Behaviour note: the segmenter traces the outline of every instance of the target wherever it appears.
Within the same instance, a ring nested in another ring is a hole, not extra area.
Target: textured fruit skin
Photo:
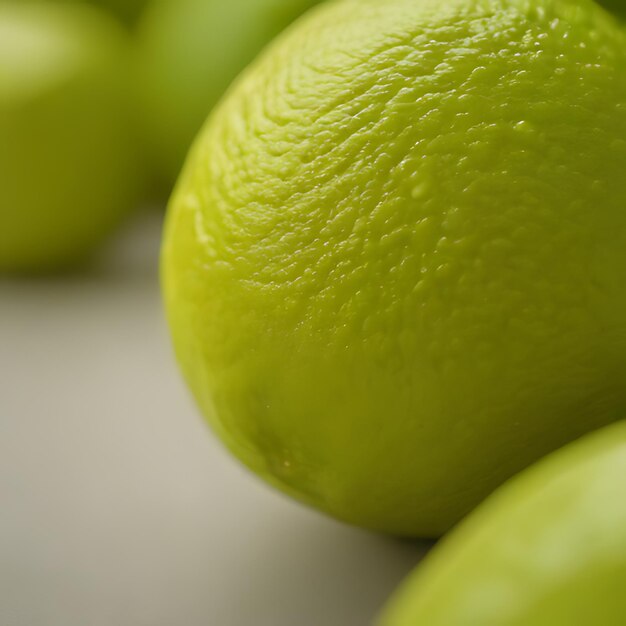
[[[623,626],[626,619],[626,421],[584,438],[551,455],[499,489],[432,552],[400,588],[386,610],[380,626],[597,626]]]
[[[590,2],[568,2],[347,0],[320,7],[291,30],[245,73],[209,120],[185,169],[169,208],[162,258],[164,296],[177,355],[188,382],[210,423],[241,460],[274,485],[347,522],[402,535],[437,535],[448,529],[503,481],[544,454],[587,431],[615,420],[626,408],[626,122],[626,44],[614,21]]]
[[[128,100],[129,86],[122,72],[128,65],[129,52],[124,34],[115,23],[96,9],[79,5],[0,3],[0,272],[28,272],[51,271],[80,262],[116,226],[122,217],[135,207],[142,190],[143,171]]]
[[[272,38],[319,0],[185,0],[164,0],[154,3],[141,20],[139,31],[139,46],[137,76],[146,117],[147,134],[152,138],[158,168],[166,181],[171,185],[177,178],[191,143],[213,107],[233,80]]]

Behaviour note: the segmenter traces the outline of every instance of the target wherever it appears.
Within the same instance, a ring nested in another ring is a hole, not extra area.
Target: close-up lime
[[[0,5],[0,271],[9,272],[54,270],[82,261],[136,205],[142,193],[144,167],[136,134],[127,71],[130,49],[125,34],[113,20],[96,8],[76,4],[6,3]]]
[[[617,419],[626,409],[626,88],[626,37],[613,20],[592,2],[557,0],[348,0],[321,5],[276,42],[242,76],[214,112],[197,141],[170,204],[163,247],[162,276],[168,316],[180,366],[206,417],[234,454],[271,484],[342,520],[376,530],[404,535],[435,536],[445,532],[504,480],[548,452],[587,431]]]
[[[552,455],[502,487],[441,543],[394,596],[381,622],[383,626],[585,626],[595,624],[606,626],[623,626],[626,613],[626,532],[626,421],[585,438]]]

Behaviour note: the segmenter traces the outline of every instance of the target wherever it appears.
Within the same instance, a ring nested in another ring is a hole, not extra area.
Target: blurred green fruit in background
[[[127,74],[130,52],[125,35],[115,22],[93,7],[75,4],[5,2],[0,5],[0,271],[41,271],[52,270],[78,262],[135,206],[142,191],[143,171],[129,96],[130,86]]]
[[[275,35],[318,0],[157,0],[148,10],[139,26],[140,52],[138,79],[141,89],[148,131],[153,140],[158,167],[169,186],[176,178],[192,141],[211,109],[237,75]]]
[[[163,283],[169,320],[179,361],[201,407],[232,451],[258,474],[287,492],[346,521],[379,530],[408,535],[438,535],[448,529],[506,479],[556,447],[626,412],[626,34],[595,3],[577,0],[345,0],[318,7],[277,40],[241,77],[216,109],[195,144],[169,208],[163,250]]]
[[[404,584],[391,602],[380,624],[389,626],[624,626],[626,618],[626,423],[622,422],[593,434],[555,453],[498,490],[433,551]]]

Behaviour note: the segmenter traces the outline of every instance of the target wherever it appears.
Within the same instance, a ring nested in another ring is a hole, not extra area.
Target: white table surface
[[[225,452],[202,421],[183,384],[172,357],[161,308],[156,272],[161,214],[152,211],[134,220],[109,248],[98,268],[78,276],[0,282],[0,626],[367,626],[398,582],[418,561],[426,546],[379,537],[335,522],[286,499],[254,478]]]

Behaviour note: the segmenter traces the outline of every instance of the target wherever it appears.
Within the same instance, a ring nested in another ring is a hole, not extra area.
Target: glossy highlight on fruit
[[[626,34],[593,2],[557,0],[343,0],[318,7],[278,40],[242,76],[214,112],[194,147],[169,208],[162,256],[162,277],[166,306],[177,355],[187,381],[209,422],[238,458],[273,485],[342,520],[376,530],[405,535],[436,536],[448,530],[502,482],[553,449],[624,414],[626,398]]]
[[[386,610],[380,626],[597,626],[622,626],[626,619],[626,441],[626,421],[584,438],[553,454],[503,486],[442,541],[401,587]]]
[[[143,166],[134,127],[126,70],[129,57],[128,43],[120,27],[97,9],[79,4],[31,3],[0,3],[0,272],[36,272],[57,270],[82,261],[138,202],[143,187]]]

